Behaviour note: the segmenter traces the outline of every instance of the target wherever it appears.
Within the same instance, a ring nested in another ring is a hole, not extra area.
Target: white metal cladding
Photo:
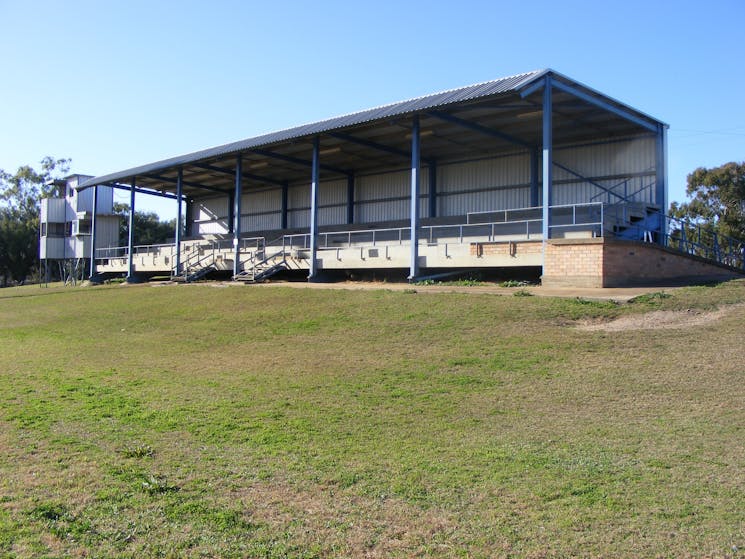
[[[306,228],[310,226],[309,219],[309,209],[300,209],[298,210],[292,210],[288,211],[288,228]]]
[[[222,219],[223,220],[206,221],[193,224],[192,231],[198,235],[219,234],[228,234],[228,227],[226,219]],[[196,227],[197,231],[194,231],[194,227]]]
[[[444,165],[438,169],[438,215],[447,216],[463,215],[469,212],[524,207],[530,206],[529,184],[530,180],[530,154],[517,154],[510,156]]]
[[[109,214],[113,212],[113,188],[105,186],[98,186],[96,210],[97,214]]]
[[[289,187],[288,191],[288,208],[290,211],[310,207],[310,185],[297,185]]]
[[[347,215],[346,210],[346,204],[342,206],[338,205],[329,207],[319,208],[318,217],[319,226],[334,225],[340,225],[345,224]]]
[[[372,223],[385,221],[406,219],[409,215],[409,199],[380,202],[371,202],[357,205],[355,208],[355,223]]]
[[[347,198],[347,183],[346,179],[345,179],[319,183],[319,206],[336,205],[341,205],[346,206]]]
[[[474,190],[480,190],[527,184],[530,180],[530,159],[529,154],[517,154],[512,156],[444,165],[438,169],[438,192],[454,192]]]
[[[554,205],[583,203],[590,202],[618,203],[620,199],[587,182],[577,182],[554,184],[552,201]],[[607,180],[597,180],[596,183],[616,192],[622,195],[626,192],[630,200],[647,203],[654,203],[654,176],[650,177],[631,177],[625,185],[619,179]]]
[[[62,198],[48,198],[46,199],[42,199],[41,204],[41,222],[56,223],[64,223],[66,220],[66,201]]]
[[[65,239],[61,237],[42,237],[40,241],[40,259],[61,259],[65,257],[64,250],[65,252]]]
[[[96,248],[105,248],[119,246],[119,218],[111,216],[98,216],[96,222]]]
[[[438,197],[438,215],[445,216],[453,216],[464,215],[471,212],[485,211],[503,209],[525,208],[530,206],[530,187],[511,187],[478,192],[446,195]]]
[[[649,171],[653,172],[655,165],[655,138],[647,137],[645,138],[635,138],[616,142],[565,148],[559,147],[554,150],[554,161],[563,165],[587,177],[597,177]],[[564,177],[565,172],[557,168],[553,171],[555,180],[574,177]]]
[[[361,176],[357,177],[355,181],[355,201],[367,201],[408,196],[409,194],[411,182],[411,174],[410,170],[405,170],[380,174]]]
[[[243,194],[241,206],[241,214],[253,214],[271,212],[277,212],[281,211],[281,188],[269,190],[251,191]]]
[[[79,191],[75,190],[73,200],[74,201],[73,208],[74,212],[88,212],[92,211],[93,191],[92,189],[85,189],[87,190]]]
[[[195,220],[200,222],[207,221],[213,221],[219,219],[226,219],[229,213],[229,198],[226,196],[213,198],[201,199],[196,202]]]
[[[247,215],[242,213],[241,222],[241,233],[259,231],[281,229],[281,212],[275,212],[274,213]]]

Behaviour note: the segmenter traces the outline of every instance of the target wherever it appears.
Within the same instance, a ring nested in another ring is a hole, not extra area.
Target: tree
[[[3,286],[7,284],[8,278],[22,283],[38,266],[38,251],[40,199],[51,194],[54,188],[53,181],[64,176],[69,172],[70,159],[56,159],[47,156],[40,161],[42,170],[38,171],[28,165],[19,167],[14,175],[0,169],[0,274]]]
[[[687,176],[687,195],[690,200],[682,204],[672,203],[671,208],[671,215],[680,218],[687,218],[719,235],[723,235],[745,241],[745,162],[741,163],[730,162],[715,168],[699,168]]]
[[[135,238],[134,245],[148,245],[172,242],[175,236],[175,228],[176,220],[164,221],[160,221],[159,216],[153,212],[142,212],[135,210],[134,221]],[[114,203],[114,212],[122,217],[119,230],[120,241],[123,246],[127,244],[129,217],[130,208],[128,204]]]

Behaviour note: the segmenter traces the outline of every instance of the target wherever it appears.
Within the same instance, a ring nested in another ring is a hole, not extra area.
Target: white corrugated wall
[[[447,216],[463,215],[469,212],[526,207],[530,205],[529,185],[530,179],[530,161],[529,154],[517,154],[512,156],[476,161],[444,165],[438,168],[438,215]]]
[[[655,165],[655,139],[647,137],[596,145],[588,145],[555,149],[553,161],[585,177],[592,178],[595,183],[637,201],[652,203],[654,199]],[[591,202],[617,203],[620,199],[560,168],[554,166],[554,189],[553,204],[569,204]]]

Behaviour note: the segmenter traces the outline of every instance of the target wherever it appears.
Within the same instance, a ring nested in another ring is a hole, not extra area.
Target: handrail
[[[433,225],[419,227],[420,239],[427,240],[430,244],[434,243],[437,232],[444,230],[456,230],[459,242],[468,237],[487,237],[490,242],[497,237],[497,228],[509,225],[525,225],[524,235],[529,239],[535,229],[531,230],[531,224],[542,223],[542,217],[516,220],[476,223]],[[332,250],[340,247],[329,245],[329,238],[335,237],[344,240],[347,248],[351,247],[353,237],[367,236],[369,246],[377,246],[381,241],[400,245],[411,237],[411,227],[406,227],[394,228],[370,229],[362,230],[325,232],[317,234],[321,241],[318,246],[319,250]],[[565,204],[550,206],[551,210],[572,209],[571,222],[552,224],[549,229],[574,228],[581,226],[593,227],[593,232],[601,237],[603,229],[603,202],[591,202],[589,203]],[[283,247],[309,249],[310,233],[302,233],[283,236]],[[599,219],[589,218],[584,221],[579,221],[577,209],[596,208]],[[468,231],[482,231],[477,235],[469,235]],[[498,210],[493,212],[477,212],[480,213],[499,213],[504,210]],[[525,210],[536,210],[540,207],[525,208]],[[294,239],[303,239],[301,244],[296,243]]]

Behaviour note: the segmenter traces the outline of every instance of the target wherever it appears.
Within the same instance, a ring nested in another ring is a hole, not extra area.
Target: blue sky
[[[745,1],[579,1],[511,3],[495,1],[244,1],[68,0],[62,1],[0,0],[0,168],[11,171],[24,164],[36,164],[45,155],[73,158],[73,172],[98,175],[267,132],[433,92],[536,69],[550,67],[670,124],[669,139],[670,200],[683,200],[686,175],[695,168],[745,160],[745,44],[743,37]],[[138,196],[138,208],[157,210],[169,218],[175,203],[149,202]]]

